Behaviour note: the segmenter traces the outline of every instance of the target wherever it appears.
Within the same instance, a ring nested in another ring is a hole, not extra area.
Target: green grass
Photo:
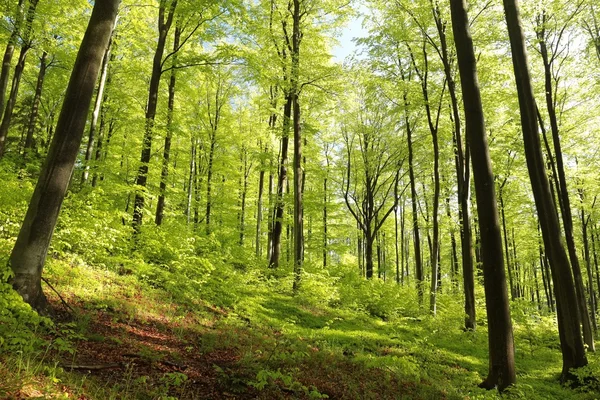
[[[428,316],[415,317],[415,310],[398,306],[396,312],[384,319],[372,316],[363,309],[343,307],[333,299],[328,302],[315,301],[314,294],[294,296],[281,285],[281,280],[267,279],[253,271],[226,270],[227,280],[208,278],[201,293],[179,295],[141,278],[134,272],[122,276],[112,269],[93,267],[72,258],[50,260],[46,276],[78,313],[69,324],[57,324],[46,337],[46,347],[27,352],[5,351],[1,357],[4,368],[0,380],[0,396],[17,393],[62,398],[73,396],[96,399],[125,398],[194,398],[195,383],[182,371],[154,368],[167,359],[182,363],[212,363],[209,383],[216,393],[225,393],[233,398],[323,398],[368,399],[490,399],[501,398],[496,392],[476,388],[487,373],[487,334],[485,324],[480,324],[475,332],[461,331],[460,299],[450,294],[440,295],[440,314],[435,318]],[[590,386],[575,390],[562,387],[558,382],[561,364],[555,323],[551,317],[539,315],[528,303],[514,303],[513,308],[518,384],[502,398],[545,399],[592,399],[600,397]],[[127,348],[129,337],[144,329],[159,339],[135,346],[140,362],[152,364],[152,370],[140,372],[125,366],[119,377],[83,372],[68,372],[62,366],[68,359],[77,360],[82,343]],[[94,331],[99,318],[120,328],[105,332]],[[590,354],[591,374],[598,371],[598,356]],[[402,293],[404,289],[389,285],[392,289]],[[163,343],[176,343],[170,348]],[[177,279],[167,274],[165,279]]]

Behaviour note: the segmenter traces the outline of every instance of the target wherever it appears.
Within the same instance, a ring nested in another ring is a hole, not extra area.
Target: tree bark
[[[41,172],[15,245],[11,253],[9,262],[14,274],[12,285],[25,301],[38,310],[43,310],[47,302],[41,288],[41,276],[48,248],[71,176],[80,146],[88,112],[103,55],[108,43],[115,21],[120,0],[107,0],[100,2],[96,2],[74,65],[55,133],[47,158]]]
[[[261,244],[261,237],[262,235],[261,228],[263,217],[263,195],[264,191],[265,171],[266,166],[264,165],[264,161],[261,156],[259,176],[258,192],[256,222],[255,252],[256,256],[260,257],[262,253]],[[262,143],[259,142],[259,148],[262,152]],[[267,154],[267,149],[265,146],[264,154]]]
[[[578,314],[573,312],[578,306],[568,257],[563,245],[555,206],[552,197],[544,163],[536,118],[536,108],[526,52],[525,41],[518,8],[516,0],[503,0],[506,19],[510,40],[521,115],[521,123],[523,134],[526,157],[529,173],[545,246],[552,271],[557,308],[558,325],[563,359],[563,367],[561,378],[563,382],[573,379],[572,369],[588,365],[582,338]]]
[[[271,256],[269,262],[269,268],[277,269],[279,266],[281,251],[281,236],[283,228],[284,204],[285,206],[283,197],[287,175],[288,149],[293,100],[291,92],[286,95],[286,101],[284,108],[283,131],[281,141],[281,152],[279,166],[279,170],[277,186],[271,243]]]
[[[105,52],[101,69],[100,78],[96,95],[96,100],[94,106],[90,123],[90,127],[84,160],[84,169],[82,173],[81,182],[80,184],[82,188],[86,183],[89,177],[90,163],[93,154],[94,146],[96,139],[96,133],[105,90],[108,72],[108,67],[110,59],[112,39],[111,39]]]
[[[34,18],[38,0],[30,0],[28,9],[26,14],[25,25],[22,31],[22,37],[23,43],[21,47],[12,82],[10,93],[0,126],[0,159],[4,156],[6,150],[7,138],[11,124],[14,109],[17,100],[19,88],[25,65],[27,55],[32,46],[32,37],[31,39]]]
[[[299,78],[300,76],[300,47],[302,39],[302,34],[300,25],[301,17],[300,0],[293,0],[293,16],[292,49],[291,59],[292,61],[291,76],[293,104],[294,158],[293,156],[294,172],[294,276],[293,289],[295,293],[300,289],[304,257],[303,189],[304,175],[304,169],[302,164],[303,154],[303,145],[301,128],[300,123],[301,111],[299,98],[300,94]]]
[[[133,216],[133,224],[134,234],[139,234],[141,230],[145,200],[145,193],[146,189],[154,130],[155,119],[157,111],[159,90],[162,73],[162,65],[166,42],[167,37],[173,21],[175,11],[177,4],[177,0],[172,0],[168,12],[166,16],[168,0],[161,0],[159,5],[158,28],[159,35],[154,55],[151,76],[148,94],[148,100],[145,118],[145,127],[140,160],[140,164],[135,181],[136,187]]]
[[[180,44],[181,30],[180,26],[176,26],[174,34],[173,49],[172,66],[168,90],[168,104],[166,128],[166,132],[164,145],[160,184],[155,217],[155,223],[158,227],[162,224],[164,217],[166,190],[168,181],[170,162],[171,147],[173,132],[173,121],[175,94],[177,81],[176,76],[177,54]]]
[[[448,50],[446,32],[446,23],[442,20],[439,8],[437,4],[432,9],[441,46],[441,58],[450,96],[452,110],[451,119],[453,123],[453,139],[455,147],[455,164],[457,177],[459,216],[461,233],[460,237],[461,243],[463,279],[465,302],[465,328],[470,330],[475,329],[476,322],[473,255],[469,200],[470,194],[470,174],[468,144],[463,150],[463,142],[458,97],[456,93],[456,85],[452,71],[451,60]],[[452,234],[453,248],[455,248],[455,240]]]
[[[551,127],[555,158],[556,169],[554,172],[557,176],[558,180],[557,189],[569,257],[572,267],[578,306],[583,329],[584,342],[588,347],[588,351],[595,351],[595,346],[590,318],[585,297],[585,290],[582,277],[581,267],[579,261],[573,236],[573,220],[565,173],[558,123],[555,107],[554,90],[552,80],[552,66],[554,59],[549,57],[546,41],[546,29],[545,31],[546,15],[544,11],[541,22],[541,26],[538,26],[537,35],[544,67],[545,89],[546,104]]]
[[[6,92],[8,85],[9,78],[12,60],[14,53],[16,41],[19,36],[23,15],[23,10],[24,0],[19,0],[16,8],[16,12],[14,18],[14,26],[10,36],[3,56],[2,67],[0,73],[0,110],[4,110]]]
[[[411,194],[412,215],[413,235],[413,239],[415,263],[415,275],[419,301],[421,305],[423,301],[423,270],[421,254],[421,244],[418,217],[418,204],[416,188],[416,182],[414,168],[414,156],[412,135],[413,129],[409,119],[409,110],[408,93],[406,89],[403,94],[404,108],[404,114],[407,138],[410,188]],[[402,76],[403,81],[406,81],[406,77]]]
[[[490,159],[482,104],[478,81],[476,62],[465,0],[450,0],[452,22],[462,87],[467,136],[472,153],[472,161],[476,193],[478,218],[481,236],[482,256],[488,325],[489,363],[489,372],[487,378],[480,386],[490,389],[496,387],[501,391],[516,381],[513,336],[502,251],[502,245],[497,205],[495,196],[494,179]]]
[[[34,147],[34,135],[39,111],[39,107],[47,68],[48,68],[47,59],[48,53],[44,50],[40,60],[40,64],[35,93],[30,114],[24,148],[23,156],[26,161]]]

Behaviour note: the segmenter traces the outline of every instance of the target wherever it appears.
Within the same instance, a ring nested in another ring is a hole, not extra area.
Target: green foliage
[[[40,349],[46,342],[41,335],[54,325],[50,319],[42,317],[27,304],[23,300],[12,288],[8,281],[12,275],[12,271],[8,267],[7,258],[1,255],[9,255],[6,242],[0,240],[0,354],[4,352],[15,352],[17,351],[29,353]]]

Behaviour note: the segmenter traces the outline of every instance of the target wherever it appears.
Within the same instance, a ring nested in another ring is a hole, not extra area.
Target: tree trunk
[[[529,173],[545,246],[552,271],[557,308],[558,325],[563,359],[563,368],[560,380],[564,382],[574,378],[571,369],[587,365],[587,360],[583,343],[578,315],[572,311],[578,309],[577,300],[567,254],[562,243],[559,224],[546,173],[536,118],[536,108],[530,76],[523,32],[516,0],[503,0],[511,46],[513,63],[518,92],[525,151]]]
[[[588,239],[588,233],[589,215],[586,219],[585,211],[582,205],[581,210],[582,238],[584,249],[584,257],[586,265],[587,275],[588,281],[590,309],[592,312],[592,316],[591,321],[594,332],[597,332],[597,327],[595,315],[596,305],[596,296],[594,288],[594,284],[593,273],[591,265],[590,253]]]
[[[494,181],[489,152],[476,66],[476,60],[470,30],[465,0],[450,0],[452,22],[462,87],[466,126],[469,145],[473,152],[472,157],[477,203],[478,218],[480,229],[488,327],[489,359],[489,374],[481,386],[490,389],[496,387],[501,391],[516,381],[513,336],[502,251],[502,241],[495,194]]]
[[[158,25],[159,34],[154,56],[148,95],[148,100],[145,118],[145,126],[139,167],[135,183],[136,187],[133,216],[133,228],[135,234],[140,234],[143,217],[143,212],[145,200],[145,193],[151,156],[151,149],[154,131],[154,127],[158,104],[158,99],[162,69],[163,54],[165,50],[166,40],[173,21],[175,11],[177,4],[177,0],[172,0],[168,13],[165,20],[165,14],[167,6],[167,0],[161,0],[159,8]]]
[[[263,216],[263,198],[265,175],[265,167],[264,162],[262,159],[260,168],[259,177],[258,192],[257,207],[255,247],[256,256],[260,257],[262,253],[261,244],[261,227]],[[260,142],[259,147],[262,151],[262,145]],[[267,149],[265,146],[265,154],[267,153]]]
[[[242,149],[243,167],[243,179],[241,192],[240,217],[240,223],[239,232],[240,236],[239,245],[243,247],[244,243],[245,235],[245,222],[246,206],[246,202],[248,186],[248,177],[250,170],[248,166],[248,157],[247,150],[244,145]]]
[[[511,300],[515,300],[517,296],[516,295],[513,273],[513,269],[510,260],[509,246],[508,239],[508,235],[506,225],[505,209],[504,205],[503,192],[504,185],[506,184],[506,178],[500,187],[498,192],[498,196],[500,201],[501,216],[502,222],[502,226],[504,249],[506,261],[506,268],[508,272]]]
[[[407,138],[409,169],[409,176],[411,193],[412,213],[413,236],[413,240],[416,272],[415,276],[419,300],[419,304],[422,304],[423,300],[423,270],[421,254],[421,248],[419,227],[418,218],[418,204],[416,188],[416,182],[414,170],[414,157],[412,136],[413,128],[410,123],[408,115],[409,102],[408,101],[408,94],[406,90],[403,95],[404,103],[404,109]]]
[[[571,264],[575,285],[576,296],[583,329],[584,342],[588,347],[588,351],[595,351],[595,347],[590,317],[585,297],[585,290],[583,282],[581,269],[577,253],[573,236],[573,221],[570,202],[566,180],[557,116],[556,116],[552,77],[552,67],[553,59],[550,60],[545,39],[545,27],[542,25],[541,29],[538,29],[538,39],[542,58],[544,66],[546,101],[552,134],[554,149],[556,168],[555,174],[558,173],[558,182],[557,189],[569,257]],[[546,23],[546,15],[544,11],[542,19],[542,24]]]
[[[3,57],[2,66],[0,74],[0,110],[4,110],[6,92],[8,85],[9,77],[13,54],[14,56],[15,45],[20,34],[20,30],[23,16],[23,10],[24,0],[19,0],[16,9],[16,13],[14,19],[14,27],[9,38]]]
[[[323,182],[323,224],[323,268],[325,269],[327,266],[328,238],[328,207],[327,209],[328,201],[328,168],[325,175]],[[329,167],[329,160],[327,157],[327,167]]]
[[[173,133],[173,119],[176,84],[176,78],[177,52],[180,46],[181,28],[176,26],[174,34],[173,51],[172,66],[168,90],[168,104],[166,128],[166,132],[163,153],[163,159],[159,192],[155,217],[155,222],[157,226],[161,225],[164,218],[165,199],[169,173],[170,163],[171,146]]]
[[[474,282],[473,251],[471,228],[469,200],[470,192],[470,177],[468,144],[463,151],[463,142],[458,97],[456,93],[456,85],[452,71],[451,61],[448,51],[446,32],[446,24],[442,20],[439,8],[437,4],[432,9],[441,45],[441,58],[450,96],[452,110],[451,119],[453,123],[453,139],[455,147],[455,164],[457,176],[459,216],[460,221],[463,280],[465,299],[465,328],[470,330],[475,329],[475,320],[476,316],[475,305]],[[453,234],[452,240],[455,249],[455,240]]]
[[[47,252],[60,210],[71,176],[80,146],[88,112],[103,55],[108,43],[116,17],[120,0],[106,0],[101,2],[96,2],[74,65],[55,133],[47,158],[41,172],[15,245],[10,256],[9,262],[14,274],[12,281],[13,286],[26,302],[39,310],[45,309],[46,300],[41,288],[41,278]]]
[[[21,47],[12,82],[10,93],[0,126],[0,159],[4,156],[6,150],[7,138],[11,124],[14,109],[17,100],[20,83],[24,69],[27,55],[32,46],[32,40],[31,36],[38,0],[30,0],[26,16],[25,25],[22,31],[22,37],[23,43]]]
[[[40,64],[38,76],[35,93],[30,114],[24,148],[23,158],[27,160],[34,146],[34,135],[39,111],[39,107],[47,68],[48,68],[47,59],[48,53],[44,51],[40,59]]]
[[[196,140],[193,136],[191,140],[190,153],[190,158],[188,178],[187,193],[186,212],[186,216],[187,224],[190,224],[192,220],[191,216],[192,210],[193,195],[194,179],[196,157]]]
[[[104,95],[108,72],[108,67],[110,59],[112,39],[110,40],[104,55],[100,78],[97,91],[95,104],[93,109],[92,116],[84,160],[84,168],[81,179],[81,188],[85,185],[89,177],[90,163],[93,153],[94,143],[96,139],[96,132]]]
[[[283,194],[287,177],[288,148],[289,140],[289,134],[291,119],[293,100],[291,93],[286,94],[286,102],[284,108],[283,133],[281,140],[281,151],[275,205],[273,226],[271,252],[271,256],[269,262],[269,267],[277,269],[279,266],[281,251],[281,236],[283,228],[284,204]]]

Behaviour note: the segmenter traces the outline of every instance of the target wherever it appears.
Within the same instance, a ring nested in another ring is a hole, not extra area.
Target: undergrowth
[[[487,374],[487,330],[481,285],[477,283],[477,331],[462,331],[463,307],[460,292],[445,278],[438,299],[438,315],[432,318],[419,303],[416,289],[376,279],[367,281],[360,276],[355,260],[348,256],[326,269],[307,259],[301,290],[292,294],[292,267],[285,263],[279,271],[272,271],[250,251],[239,248],[235,242],[215,235],[203,236],[175,220],[160,229],[146,227],[133,243],[127,216],[115,214],[115,195],[99,191],[71,195],[66,199],[44,274],[75,312],[55,322],[39,316],[16,295],[7,282],[11,274],[6,264],[31,186],[26,179],[21,181],[8,180],[9,190],[0,192],[0,203],[9,205],[0,211],[0,398],[38,397],[107,399],[184,398],[203,398],[402,399],[598,399],[600,367],[596,354],[589,354],[590,365],[575,372],[580,381],[577,389],[568,389],[558,384],[561,362],[555,317],[525,301],[512,302],[518,383],[502,395],[476,387]],[[134,350],[137,364],[123,361],[118,374],[80,372],[67,369],[96,344],[117,351]],[[142,331],[155,341],[131,342]],[[62,307],[55,293],[44,287],[55,307]],[[177,367],[189,363],[189,369]]]

